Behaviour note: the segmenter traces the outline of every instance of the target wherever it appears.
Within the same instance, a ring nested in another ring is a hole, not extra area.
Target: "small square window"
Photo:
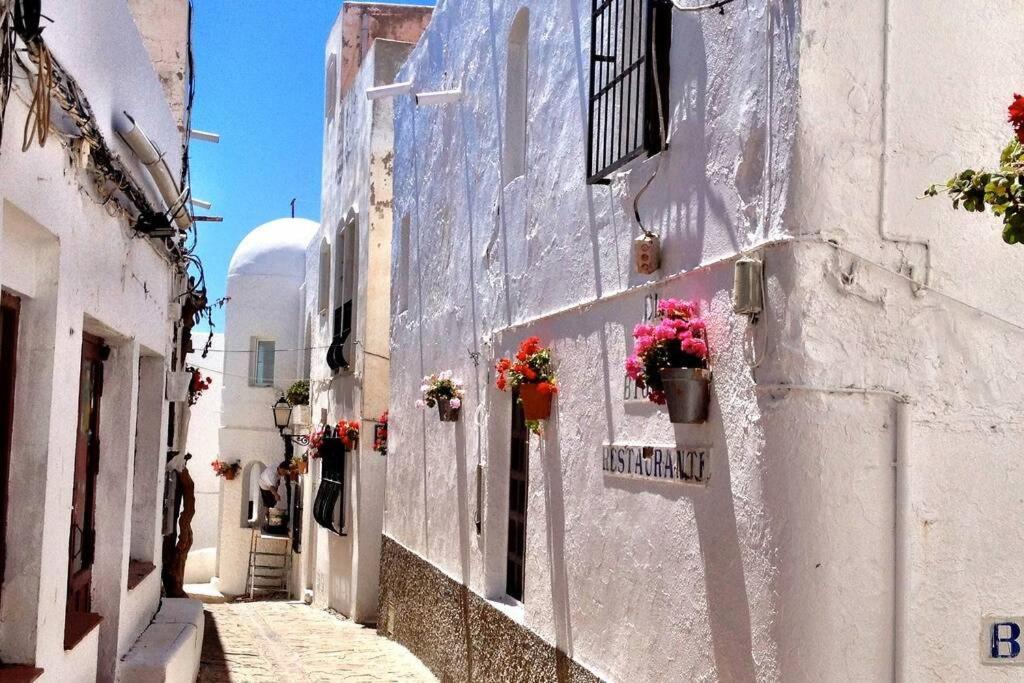
[[[250,377],[250,386],[272,386],[274,382],[275,350],[275,342],[271,340],[265,340],[255,339],[253,345],[253,353]]]

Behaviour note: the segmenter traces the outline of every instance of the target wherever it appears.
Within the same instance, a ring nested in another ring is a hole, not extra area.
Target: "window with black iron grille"
[[[517,395],[513,395],[513,402],[509,488],[509,507],[506,594],[517,600],[523,601],[525,577],[525,553],[527,514],[527,500],[529,465],[529,436],[522,408]]]
[[[662,128],[659,113],[667,121],[672,8],[670,4],[661,0],[593,0],[592,8],[588,158],[588,184],[608,184],[609,176],[624,165],[644,153],[655,154],[662,149]]]
[[[325,436],[320,448],[321,470],[321,481],[314,501],[313,518],[319,525],[340,535],[345,535],[345,511],[344,490],[346,453],[340,439],[335,436]]]

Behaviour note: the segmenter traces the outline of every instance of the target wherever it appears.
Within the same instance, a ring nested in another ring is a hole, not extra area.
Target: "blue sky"
[[[194,196],[214,203],[211,214],[225,217],[223,223],[199,223],[198,253],[204,264],[210,301],[224,296],[227,268],[235,247],[249,231],[267,221],[289,215],[291,198],[297,198],[296,216],[319,220],[323,94],[323,57],[326,40],[342,3],[338,0],[255,0],[194,0],[193,44],[196,78],[196,95],[193,112],[193,128],[221,133],[220,145],[193,141],[191,148],[192,185]],[[223,332],[223,310],[217,310],[214,317],[217,331]],[[431,0],[404,0],[403,4],[433,5]]]

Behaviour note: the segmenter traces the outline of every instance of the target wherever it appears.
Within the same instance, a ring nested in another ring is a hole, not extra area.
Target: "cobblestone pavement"
[[[437,681],[428,669],[413,655],[400,645],[378,635],[376,631],[298,602],[270,601],[205,604],[205,631],[199,678],[200,682],[247,682],[349,681],[353,682],[408,681]]]

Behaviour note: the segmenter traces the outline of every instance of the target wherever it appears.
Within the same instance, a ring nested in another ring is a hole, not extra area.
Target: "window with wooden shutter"
[[[593,0],[591,31],[589,124],[587,175],[589,184],[607,184],[611,174],[642,154],[655,154],[662,149],[662,120],[667,122],[672,8],[661,0]]]

